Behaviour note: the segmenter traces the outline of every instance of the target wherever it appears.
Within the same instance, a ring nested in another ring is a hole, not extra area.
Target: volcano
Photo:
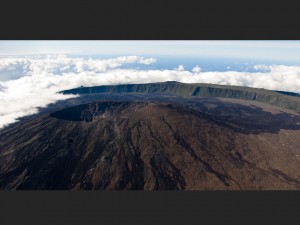
[[[225,98],[194,97],[186,98],[157,96],[147,100],[132,96],[127,98],[120,96],[114,98],[112,94],[109,101],[96,101],[69,107],[45,114],[3,130],[0,134],[0,188],[4,190],[257,190],[300,189],[300,115],[294,111],[259,102]]]

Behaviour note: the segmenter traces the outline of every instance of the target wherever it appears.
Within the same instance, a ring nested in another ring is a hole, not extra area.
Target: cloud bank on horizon
[[[72,95],[67,95],[57,94],[58,91],[84,86],[111,85],[116,84],[145,83],[171,81],[176,81],[186,83],[210,83],[215,84],[244,86],[294,92],[298,92],[300,88],[300,66],[270,65],[254,65],[255,72],[228,71],[222,72],[217,71],[201,72],[201,66],[197,65],[190,71],[185,70],[184,65],[178,65],[178,68],[167,70],[123,69],[121,65],[134,63],[148,65],[156,62],[155,58],[147,58],[136,56],[124,56],[106,59],[71,58],[64,55],[49,55],[44,57],[0,57],[0,74],[18,74],[19,78],[12,80],[0,81],[0,128],[17,121],[21,117],[37,113],[40,107],[45,107],[60,100],[76,97]]]

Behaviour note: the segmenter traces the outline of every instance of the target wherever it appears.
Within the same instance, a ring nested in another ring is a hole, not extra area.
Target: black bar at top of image
[[[63,1],[54,0],[43,1],[31,0],[23,1],[9,0],[1,3],[0,16],[0,39],[37,40],[47,40],[51,39],[60,40],[276,40],[293,40],[300,39],[300,7],[291,3],[291,1],[274,1],[270,3],[257,0],[249,1],[218,1],[214,0],[206,1],[175,0],[153,1],[127,0],[118,1],[114,0],[106,1],[85,0]]]

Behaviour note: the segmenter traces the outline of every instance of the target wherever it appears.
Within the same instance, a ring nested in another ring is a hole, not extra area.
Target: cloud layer
[[[106,85],[113,84],[140,83],[158,82],[169,81],[177,81],[187,83],[210,83],[217,84],[245,86],[275,90],[298,92],[300,88],[300,67],[295,66],[273,65],[257,65],[253,68],[258,72],[239,72],[235,71],[217,72],[202,72],[200,67],[197,65],[190,71],[185,70],[182,64],[172,70],[148,70],[122,69],[121,66],[125,64],[136,63],[148,65],[157,61],[153,58],[146,58],[135,56],[126,56],[108,59],[69,58],[63,55],[53,56],[29,58],[12,57],[8,58],[0,58],[0,75],[5,74],[8,78],[10,74],[18,74],[19,79],[4,81],[0,82],[0,128],[17,121],[19,117],[35,114],[40,107],[45,107],[49,104],[61,100],[70,98],[75,96],[58,94],[57,92],[62,90],[84,86]]]

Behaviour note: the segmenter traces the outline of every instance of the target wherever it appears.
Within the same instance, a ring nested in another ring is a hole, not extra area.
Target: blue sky
[[[247,59],[272,60],[291,61],[295,62],[300,61],[300,41],[0,41],[0,55],[37,54],[92,54],[115,55],[131,55],[154,56],[170,56],[215,57]]]

